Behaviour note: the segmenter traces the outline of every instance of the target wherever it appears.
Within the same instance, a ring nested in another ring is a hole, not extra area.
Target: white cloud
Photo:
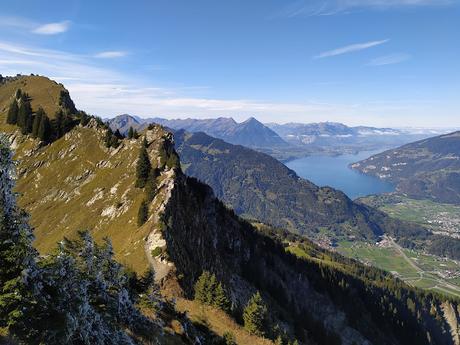
[[[323,16],[348,13],[348,12],[362,9],[385,10],[409,7],[432,6],[444,6],[458,2],[458,0],[299,0],[289,4],[277,15],[274,17],[290,17],[313,16]]]
[[[362,43],[358,43],[345,46],[321,53],[318,55],[313,58],[322,58],[335,56],[344,54],[357,51],[368,49],[385,43],[389,41],[388,39],[384,39],[386,40],[373,41]]]
[[[219,116],[233,116],[237,121],[244,120],[250,116],[255,116],[263,122],[305,122],[332,121],[358,125],[399,126],[409,125],[432,126],[436,123],[442,123],[440,117],[433,117],[432,114],[439,113],[442,108],[445,115],[442,121],[458,124],[458,107],[450,107],[441,102],[422,99],[410,99],[398,101],[385,100],[376,102],[356,103],[352,100],[345,103],[323,102],[307,99],[296,102],[278,102],[261,99],[227,99],[215,97],[206,97],[208,90],[202,87],[186,86],[168,88],[121,73],[108,68],[99,60],[86,55],[79,55],[61,51],[44,49],[0,41],[0,70],[3,75],[27,74],[31,73],[45,75],[65,84],[78,108],[103,117],[113,116],[123,113],[129,113],[145,117],[158,116],[173,118],[183,117],[209,118]]]
[[[374,66],[381,66],[393,64],[397,64],[408,60],[412,57],[408,54],[404,53],[394,53],[396,54],[392,54],[384,56],[379,57],[374,59],[369,62],[369,65]]]
[[[94,55],[94,57],[99,58],[116,58],[123,57],[127,55],[127,52],[123,51],[103,51],[105,52],[101,52]]]
[[[62,33],[67,32],[70,26],[70,21],[61,21],[63,22],[58,22],[45,24],[38,27],[31,31],[36,34],[47,35],[53,35]]]

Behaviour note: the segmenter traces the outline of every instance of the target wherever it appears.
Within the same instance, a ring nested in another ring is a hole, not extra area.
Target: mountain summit
[[[232,118],[221,117],[214,119],[172,119],[172,120],[161,118],[141,119],[137,119],[131,116],[130,121],[134,129],[141,129],[147,127],[149,123],[157,123],[169,128],[176,130],[183,129],[190,132],[203,132],[214,137],[222,139],[230,143],[249,147],[265,149],[275,149],[289,146],[280,136],[253,117],[250,118],[243,122],[239,123]],[[113,130],[119,129],[123,133],[127,132],[126,123],[127,119],[127,115],[120,115],[108,121]]]

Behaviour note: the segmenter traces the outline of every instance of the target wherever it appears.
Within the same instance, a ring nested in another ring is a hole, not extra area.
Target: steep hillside
[[[217,196],[227,203],[239,214],[316,238],[320,236],[319,230],[323,228],[340,235],[370,239],[382,234],[384,230],[384,225],[375,223],[368,216],[369,210],[354,203],[341,192],[330,188],[320,188],[307,180],[302,179],[284,165],[268,155],[240,146],[236,146],[202,133],[190,133],[179,131],[175,133],[176,146],[186,173],[196,177],[212,186]]]
[[[429,199],[439,202],[450,203],[460,203],[460,132],[454,132],[405,145],[396,149],[387,151],[351,165],[351,167],[367,174],[379,177],[397,184],[397,191],[414,198]]]
[[[350,127],[341,123],[329,122],[322,122],[320,123],[291,123],[283,124],[269,123],[265,125],[276,132],[284,140],[289,143],[306,148],[321,148],[327,152],[331,153],[340,153],[382,149],[403,145],[407,143],[434,135],[436,131],[423,131],[407,129],[381,128],[361,126]]]

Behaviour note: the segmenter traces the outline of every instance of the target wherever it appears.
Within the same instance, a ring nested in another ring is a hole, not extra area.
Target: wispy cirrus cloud
[[[104,58],[108,59],[113,58],[119,58],[127,55],[129,54],[125,51],[102,51],[104,52],[100,52],[94,55],[94,57],[99,58]]]
[[[345,54],[358,51],[368,49],[377,46],[381,45],[389,41],[389,39],[383,39],[385,40],[380,40],[372,41],[361,43],[357,43],[337,48],[327,51],[321,53],[313,57],[316,59],[319,59],[329,57]]]
[[[278,13],[275,17],[290,17],[288,18],[306,16],[324,16],[348,13],[353,11],[365,9],[380,10],[386,10],[409,7],[434,6],[444,6],[458,3],[458,0],[297,0],[287,5],[283,10]]]
[[[385,101],[358,103],[351,99],[348,103],[324,102],[308,99],[295,102],[288,102],[247,98],[207,97],[206,87],[165,87],[156,85],[151,81],[145,81],[135,78],[128,74],[113,70],[92,56],[69,53],[64,51],[44,49],[32,46],[0,41],[0,70],[3,75],[28,74],[32,73],[49,76],[53,79],[64,83],[78,107],[92,114],[108,117],[123,113],[129,113],[145,117],[158,116],[173,118],[190,116],[198,118],[206,118],[218,116],[232,116],[237,120],[243,120],[250,116],[257,116],[260,120],[269,122],[278,121],[313,122],[326,120],[359,125],[388,125],[393,124],[404,125],[412,120],[408,117],[406,123],[401,115],[409,113],[426,114],[427,119],[433,118],[427,115],[439,110],[439,104],[423,100]],[[390,123],[387,117],[394,117],[394,122]]]
[[[411,55],[404,53],[397,53],[388,55],[378,57],[370,61],[368,65],[373,66],[381,66],[395,64],[401,63],[410,59],[411,59]]]
[[[69,30],[71,22],[67,20],[64,21],[44,24],[39,26],[32,30],[32,33],[43,35],[54,35],[58,34],[63,33]]]

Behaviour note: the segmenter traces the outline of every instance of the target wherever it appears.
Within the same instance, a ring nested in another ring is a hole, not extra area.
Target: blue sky
[[[353,125],[451,127],[460,127],[460,0],[237,0],[231,1],[203,0],[99,1],[31,1],[3,0],[0,6],[0,73],[6,75],[20,73],[37,73],[49,76],[65,84],[79,108],[104,117],[127,113],[143,116],[186,117],[201,117],[231,116],[240,121],[252,115],[265,122],[303,122],[338,121]]]

